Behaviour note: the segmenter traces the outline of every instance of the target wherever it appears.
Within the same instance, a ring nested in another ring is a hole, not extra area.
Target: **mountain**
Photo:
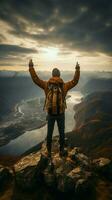
[[[69,143],[73,146],[81,146],[84,151],[85,152],[89,155],[95,158],[102,156],[107,156],[105,157],[111,158],[112,156],[112,116],[111,118],[112,112],[112,92],[95,92],[85,97],[81,103],[75,106],[75,108],[74,108],[76,112],[74,118],[75,116],[76,124],[76,129],[71,132],[67,133],[67,136],[69,140]]]
[[[87,81],[85,85],[81,88],[82,93],[84,94],[88,94],[98,91],[111,91],[112,89],[112,77],[110,78],[103,78],[99,77],[101,78],[93,78]]]

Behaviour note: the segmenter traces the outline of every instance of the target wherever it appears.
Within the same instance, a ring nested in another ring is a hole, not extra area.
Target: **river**
[[[16,138],[12,140],[6,145],[2,146],[0,149],[0,154],[5,155],[19,155],[23,154],[23,153],[31,148],[36,145],[43,141],[46,137],[47,129],[47,125],[46,125],[41,128],[30,131],[27,131],[23,134]],[[74,128],[75,124],[74,116],[75,112],[73,109],[73,106],[81,102],[81,100],[83,96],[80,92],[76,91],[72,91],[68,93],[68,95],[72,96],[67,99],[67,108],[65,114],[65,132],[71,131]],[[58,133],[57,125],[55,122],[55,126],[53,135],[57,135]]]

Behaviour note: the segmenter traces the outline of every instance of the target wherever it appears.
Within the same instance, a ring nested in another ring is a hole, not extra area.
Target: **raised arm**
[[[47,86],[47,81],[41,80],[36,73],[34,67],[33,68],[34,65],[31,59],[29,62],[29,71],[32,78],[33,82],[39,86],[40,88],[45,89]]]
[[[79,80],[80,76],[80,67],[77,61],[76,66],[75,70],[76,69],[74,76],[72,80],[67,82],[64,84],[64,88],[66,92],[71,89],[75,86],[76,86]]]

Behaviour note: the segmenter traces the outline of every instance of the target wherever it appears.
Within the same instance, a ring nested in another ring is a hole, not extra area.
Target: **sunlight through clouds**
[[[43,55],[48,61],[49,59],[52,60],[56,60],[57,58],[59,53],[59,49],[57,48],[51,47],[47,47],[49,48],[43,48],[43,53],[44,51]]]
[[[51,70],[52,66],[60,66],[60,69],[67,70],[73,70],[74,64],[79,60],[82,70],[99,70],[112,71],[112,41],[111,37],[112,29],[112,17],[111,13],[112,7],[112,0],[102,1],[102,4],[98,4],[91,0],[83,1],[78,0],[74,1],[69,1],[65,0],[55,1],[51,0],[46,3],[40,0],[34,1],[29,0],[27,4],[22,1],[15,0],[13,5],[11,0],[7,1],[0,1],[0,25],[1,29],[0,36],[0,70],[4,69],[7,70],[19,70],[21,69],[26,70],[25,62],[26,64],[31,57],[34,60],[35,64],[41,66],[41,70]]]

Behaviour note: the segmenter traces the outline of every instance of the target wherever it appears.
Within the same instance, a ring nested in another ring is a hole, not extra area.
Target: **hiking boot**
[[[60,154],[59,152],[60,157],[66,157],[68,154],[67,149],[64,149],[60,150]]]
[[[51,158],[51,151],[50,153],[47,149],[45,152],[45,155],[49,158]]]

